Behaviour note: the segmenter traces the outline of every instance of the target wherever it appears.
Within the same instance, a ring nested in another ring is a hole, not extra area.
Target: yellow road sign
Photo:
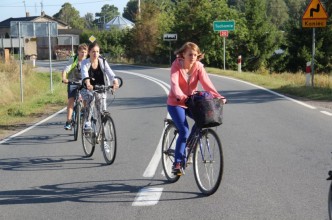
[[[89,41],[92,43],[97,39],[92,35],[91,37],[90,35]]]
[[[328,16],[323,6],[320,1],[321,0],[311,0],[311,1],[304,13],[302,19],[302,27],[312,27],[310,28],[319,27],[326,27],[326,23]]]

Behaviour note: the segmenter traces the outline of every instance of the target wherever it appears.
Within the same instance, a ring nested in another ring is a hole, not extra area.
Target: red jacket
[[[182,67],[183,59],[178,57],[172,64],[171,69],[171,73],[170,77],[171,81],[171,89],[168,96],[167,104],[173,106],[181,106],[186,108],[185,103],[184,103],[187,97],[197,91],[197,86],[199,81],[204,90],[209,92],[216,98],[225,98],[219,94],[212,83],[206,71],[205,70],[204,66],[201,62],[197,61],[193,64],[192,70],[188,82],[187,79],[187,75],[184,71]]]

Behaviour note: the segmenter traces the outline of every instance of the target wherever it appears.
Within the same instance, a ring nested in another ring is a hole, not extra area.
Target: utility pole
[[[25,16],[27,13],[26,7],[25,0],[23,0],[24,5],[25,9]]]
[[[140,0],[138,0],[138,10],[139,16],[141,11],[140,8]]]

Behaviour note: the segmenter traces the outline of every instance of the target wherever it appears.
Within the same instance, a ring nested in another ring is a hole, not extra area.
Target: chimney
[[[41,13],[42,18],[43,17],[45,16],[45,12],[43,10]]]
[[[30,17],[30,13],[28,12],[26,12],[26,17]]]

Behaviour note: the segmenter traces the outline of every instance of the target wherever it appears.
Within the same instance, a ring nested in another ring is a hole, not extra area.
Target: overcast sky
[[[16,17],[25,17],[26,11],[30,13],[30,16],[39,16],[41,13],[41,2],[43,6],[43,10],[46,15],[52,16],[58,12],[61,8],[64,3],[68,2],[75,8],[80,12],[80,16],[82,17],[88,13],[92,13],[94,14],[101,11],[102,6],[106,4],[113,5],[118,8],[121,16],[124,8],[129,0],[24,0],[0,0],[0,22],[7,19],[11,17],[15,18]]]

